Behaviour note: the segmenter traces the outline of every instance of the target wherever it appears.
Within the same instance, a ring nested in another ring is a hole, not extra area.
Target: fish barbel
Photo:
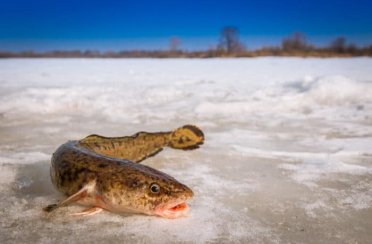
[[[192,125],[186,125],[174,131],[153,133],[139,132],[132,136],[120,137],[105,137],[97,135],[91,135],[79,141],[70,141],[60,146],[52,156],[50,172],[52,182],[56,189],[68,197],[64,201],[47,206],[43,209],[48,212],[60,207],[75,203],[90,207],[84,211],[72,215],[91,215],[106,210],[111,212],[124,213],[128,212],[155,215],[168,218],[174,218],[186,216],[188,209],[186,202],[194,196],[192,190],[169,175],[145,165],[138,163],[158,153],[166,146],[177,149],[189,150],[198,148],[204,141],[203,131]]]

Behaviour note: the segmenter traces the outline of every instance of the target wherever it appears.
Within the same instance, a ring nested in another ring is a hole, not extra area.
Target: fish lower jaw
[[[166,218],[171,219],[177,218],[184,217],[188,216],[189,208],[185,201],[183,201],[170,205],[166,205],[168,206],[158,208],[155,212],[155,216],[156,215]]]

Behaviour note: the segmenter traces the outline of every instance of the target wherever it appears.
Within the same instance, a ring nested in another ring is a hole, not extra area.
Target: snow
[[[235,59],[0,59],[0,203],[0,243],[27,242],[49,243],[54,242],[143,242],[147,243],[174,242],[196,243],[210,242],[297,243],[329,242],[334,243],[368,243],[372,238],[372,124],[372,58],[332,58],[328,59],[308,58],[244,58]],[[168,149],[143,163],[168,173],[191,187],[195,193],[189,217],[173,220],[141,215],[116,215],[107,212],[87,218],[70,217],[68,213],[79,210],[80,206],[72,206],[59,210],[50,216],[41,211],[42,207],[63,198],[52,186],[49,176],[49,157],[59,145],[69,140],[78,139],[93,133],[109,136],[131,135],[138,131],[163,131],[173,129],[188,123],[200,126],[206,134],[206,142],[200,149],[187,152]]]

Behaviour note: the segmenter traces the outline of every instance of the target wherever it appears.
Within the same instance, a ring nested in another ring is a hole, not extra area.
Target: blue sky
[[[185,49],[204,49],[215,46],[218,41],[219,31],[225,26],[236,26],[240,31],[241,39],[248,48],[255,48],[266,45],[279,45],[282,38],[296,31],[305,33],[309,41],[318,45],[325,45],[337,36],[344,36],[351,42],[361,45],[372,44],[372,1],[360,0],[349,1],[319,0],[306,1],[282,0],[243,1],[239,0],[217,1],[197,1],[193,0],[183,1],[154,0],[150,1],[138,0],[107,1],[88,0],[0,0],[0,50],[15,50],[88,49],[110,50],[133,49],[168,49],[169,38],[176,35],[181,41],[181,47]]]

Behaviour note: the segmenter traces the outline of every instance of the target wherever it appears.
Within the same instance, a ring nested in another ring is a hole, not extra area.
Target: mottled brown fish
[[[60,146],[52,156],[50,172],[53,185],[69,198],[59,203],[47,206],[44,210],[49,212],[59,207],[74,203],[76,203],[90,207],[84,211],[72,215],[91,215],[105,210],[120,213],[129,212],[160,216],[168,218],[174,218],[186,216],[188,209],[186,201],[193,197],[192,190],[169,175],[147,166],[137,163],[158,153],[166,146],[173,148],[186,150],[198,148],[204,141],[203,132],[195,126],[186,125],[174,131],[154,133],[140,132],[132,136],[110,138],[97,135],[91,135],[79,141],[70,141]]]

